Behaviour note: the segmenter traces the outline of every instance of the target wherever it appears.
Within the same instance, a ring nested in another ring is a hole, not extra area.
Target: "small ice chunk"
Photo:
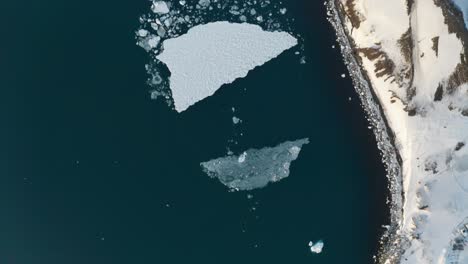
[[[159,36],[152,35],[148,40],[148,44],[150,48],[156,48],[158,45],[161,39]]]
[[[241,118],[240,120],[239,118],[234,116],[232,119],[233,123],[235,124],[239,124],[241,122]]]
[[[247,152],[243,152],[238,158],[238,162],[241,163],[245,162],[247,156]]]
[[[169,18],[165,20],[164,21],[164,25],[168,28],[169,28],[172,22],[172,20],[173,19]]]
[[[140,37],[145,37],[147,36],[149,32],[148,31],[144,29],[141,29],[137,31],[137,35]]]
[[[154,1],[151,7],[152,11],[157,14],[166,14],[170,11],[168,6],[166,2],[162,1]]]
[[[286,8],[282,8],[281,7],[280,12],[282,15],[286,14],[287,10]]]
[[[154,35],[150,34],[152,35],[147,35],[147,36],[143,38],[138,41],[138,45],[139,45],[147,51],[151,51],[153,49],[157,48],[158,45],[160,41],[160,37],[155,35]]]
[[[187,3],[186,2],[185,0],[181,0],[180,2],[179,0],[179,4],[183,6]]]
[[[311,240],[308,245],[310,248],[311,252],[318,254],[322,252],[324,246],[324,242],[321,240],[320,240],[315,243],[315,245]]]
[[[344,78],[346,77],[346,74],[341,74],[341,77]]]
[[[207,7],[210,5],[210,0],[200,0],[198,3],[199,5],[206,8]]]

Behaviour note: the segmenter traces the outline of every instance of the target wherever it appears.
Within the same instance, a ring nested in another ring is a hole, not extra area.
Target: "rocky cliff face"
[[[464,24],[463,15],[450,0],[329,0],[330,20],[335,27],[344,57],[379,141],[388,168],[392,194],[392,227],[384,240],[385,244],[379,261],[383,263],[468,263],[468,259],[464,259],[468,253],[462,245],[468,245],[468,238],[458,235],[464,232],[464,224],[468,216],[468,146],[468,97],[468,32]]]

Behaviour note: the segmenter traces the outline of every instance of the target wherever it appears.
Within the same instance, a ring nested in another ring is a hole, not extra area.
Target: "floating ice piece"
[[[138,45],[139,45],[147,51],[149,51],[157,47],[160,41],[160,37],[155,35],[147,35],[146,37],[142,38],[138,41]]]
[[[280,180],[289,176],[290,171],[289,169],[291,162],[297,159],[303,145],[308,144],[309,140],[306,138],[295,141],[289,141],[282,143],[275,147],[267,147],[260,149],[251,149],[244,151],[240,156],[229,156],[216,159],[201,163],[203,169],[211,178],[217,178],[225,185],[231,189],[236,190],[251,190],[264,187],[270,182],[275,182]]]
[[[147,36],[149,32],[148,31],[144,29],[141,29],[137,31],[137,35],[140,37],[145,37]]]
[[[235,116],[233,117],[232,118],[233,124],[235,124],[235,125],[240,123],[242,120],[239,118]]]
[[[245,162],[247,156],[247,152],[243,152],[239,157],[238,160],[239,163],[241,163]]]
[[[210,4],[210,0],[201,0],[197,3],[201,6],[204,7],[208,7]]]
[[[324,246],[324,242],[321,240],[320,240],[315,243],[315,245],[311,240],[308,245],[310,248],[311,252],[318,254],[322,252]]]
[[[152,11],[157,14],[166,14],[170,11],[168,6],[166,2],[162,1],[154,1],[151,7]]]
[[[239,78],[247,76],[248,72],[258,66],[262,65],[297,44],[297,39],[286,32],[272,32],[264,31],[259,25],[231,23],[222,21],[200,25],[191,28],[185,35],[163,41],[164,51],[156,57],[168,66],[170,73],[170,88],[172,92],[175,108],[178,112],[182,112],[195,103],[213,94],[224,84],[228,84]]]

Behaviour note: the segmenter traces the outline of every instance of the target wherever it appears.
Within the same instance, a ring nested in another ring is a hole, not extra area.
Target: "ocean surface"
[[[334,39],[334,33],[326,19],[323,1],[289,0],[283,2],[296,18],[295,26],[305,39],[306,65],[298,64],[299,58],[289,50],[276,59],[253,71],[246,77],[222,88],[213,96],[179,114],[160,101],[150,100],[144,66],[149,59],[145,51],[135,45],[134,32],[138,27],[138,16],[148,12],[150,3],[144,0],[24,1],[1,2],[0,31],[2,38],[0,45],[0,264],[123,264],[148,263],[169,264],[202,263],[206,264],[257,263],[371,263],[383,225],[387,223],[385,172],[374,139],[349,78],[339,77],[346,72]],[[292,166],[290,177],[253,192],[228,192],[225,186],[203,173],[198,163],[225,155],[228,142],[233,139],[239,143],[234,150],[271,146],[306,137],[311,139]],[[324,240],[325,246],[321,255],[310,252],[308,242]],[[232,106],[243,121],[238,127],[232,124]]]

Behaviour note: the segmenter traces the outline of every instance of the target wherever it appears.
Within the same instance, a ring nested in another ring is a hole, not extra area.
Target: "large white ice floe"
[[[241,24],[225,22],[216,22],[193,27],[185,34],[176,38],[168,39],[163,42],[164,51],[156,57],[168,66],[170,73],[170,87],[176,110],[182,112],[195,103],[213,94],[224,84],[228,84],[239,78],[247,76],[248,72],[258,66],[262,65],[298,43],[296,38],[285,32],[270,32],[262,30],[260,26],[246,23]]]

